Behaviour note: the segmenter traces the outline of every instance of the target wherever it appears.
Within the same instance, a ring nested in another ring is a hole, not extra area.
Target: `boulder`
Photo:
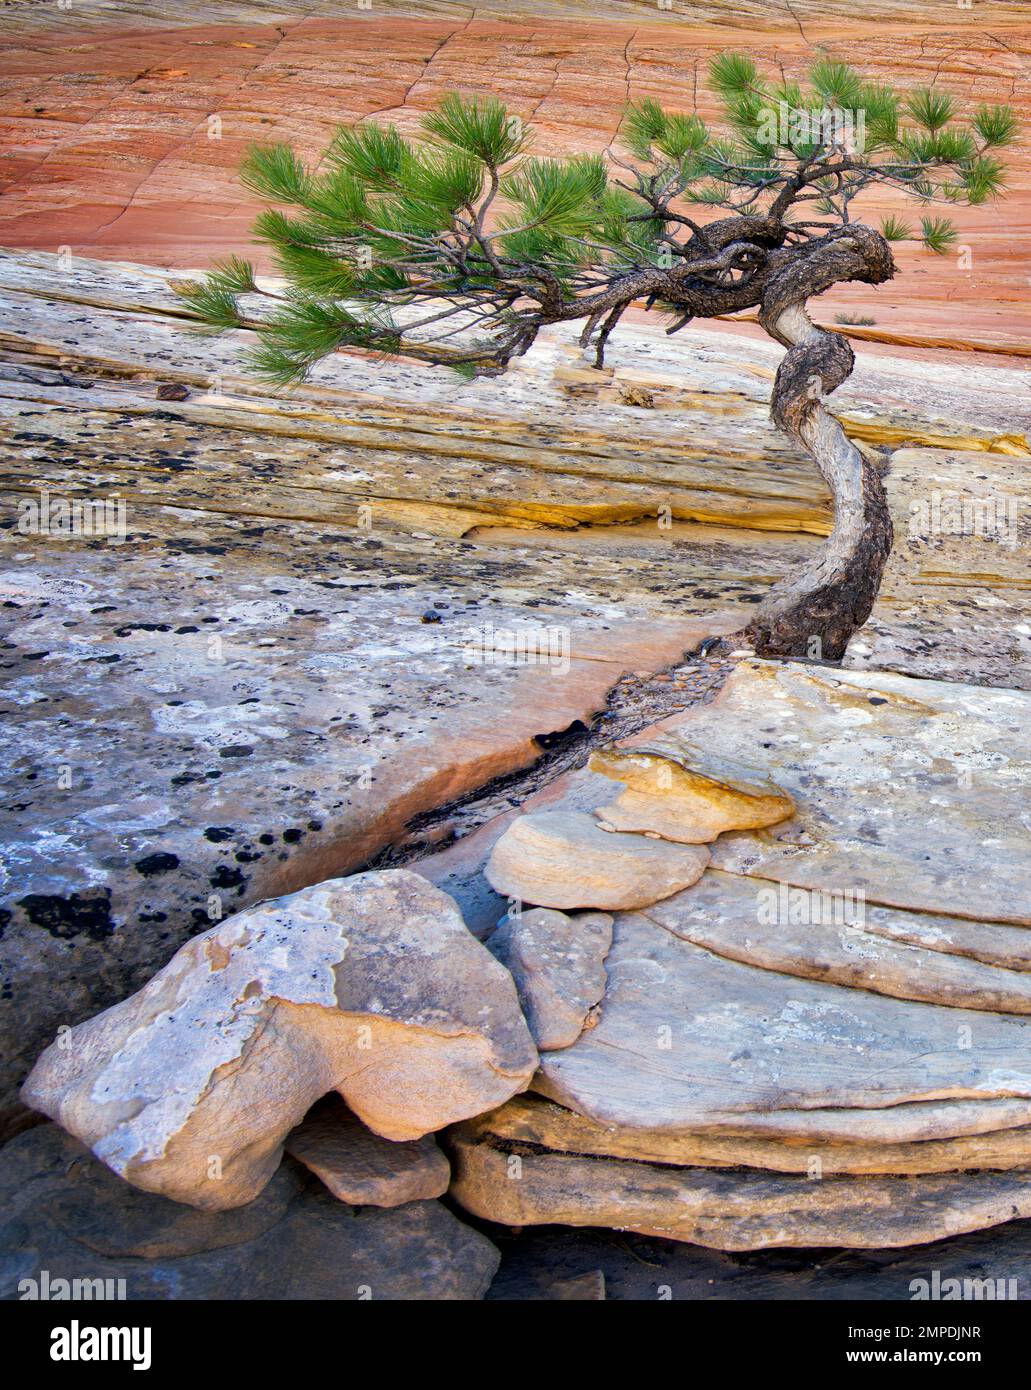
[[[591,754],[589,769],[624,784],[627,789],[613,802],[595,811],[600,821],[610,829],[655,834],[667,840],[695,844],[711,842],[724,831],[762,828],[787,819],[795,812],[792,799],[755,770],[705,752],[681,738],[676,756],[637,745],[626,749],[613,748]]]
[[[562,811],[534,813],[516,818],[494,846],[485,869],[486,879],[498,893],[522,902],[561,909],[589,908],[612,910],[649,905],[697,882],[709,861],[709,852],[702,846],[675,845],[659,840],[604,831],[588,813]]]
[[[537,1057],[510,976],[468,932],[452,900],[415,873],[391,869],[328,881],[241,913],[191,940],[139,993],[63,1035],[42,1055],[22,1091],[26,1103],[55,1119],[130,1183],[201,1208],[226,1209],[252,1201],[279,1165],[283,1140],[322,1095],[337,1090],[362,1122],[388,1140],[411,1140],[491,1107],[526,1087]]]
[[[447,1190],[450,1177],[449,1161],[431,1136],[409,1142],[394,1142],[380,1138],[359,1121],[337,1095],[331,1095],[318,1102],[301,1125],[286,1138],[285,1151],[315,1174],[338,1199],[351,1204],[393,1207],[415,1200],[439,1197]]]
[[[604,913],[582,913],[572,917],[553,909],[539,908],[504,918],[487,942],[488,948],[512,974],[529,1027],[539,1050],[556,1050],[571,1045],[587,1025],[592,1027],[596,1017],[592,1012],[604,997],[606,978],[604,960],[612,941],[612,918]]]
[[[202,1212],[124,1184],[72,1137],[50,1124],[32,1128],[5,1147],[0,1194],[0,1298],[165,1300],[466,1300],[483,1298],[497,1267],[498,1253],[490,1241],[458,1220],[437,1201],[415,1201],[392,1210],[342,1204],[289,1159],[255,1201],[231,1212]]]

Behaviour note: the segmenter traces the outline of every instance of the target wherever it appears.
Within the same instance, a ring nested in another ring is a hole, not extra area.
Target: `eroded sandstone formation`
[[[44,1053],[25,1085],[22,1097],[91,1147],[98,1157],[136,1186],[210,1211],[242,1206],[261,1193],[281,1161],[284,1140],[322,1094],[337,1090],[360,1120],[385,1140],[412,1141],[524,1089],[536,1066],[536,1052],[518,1005],[512,978],[469,933],[450,899],[418,875],[396,870],[330,881],[237,915],[193,939],[138,994],[65,1034]]]

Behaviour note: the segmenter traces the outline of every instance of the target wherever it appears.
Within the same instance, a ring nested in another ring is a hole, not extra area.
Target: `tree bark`
[[[893,528],[885,494],[876,469],[849,440],[838,420],[824,408],[823,399],[852,374],[854,355],[844,336],[815,327],[806,311],[806,299],[841,280],[862,279],[877,283],[895,273],[889,249],[878,233],[858,225],[817,246],[801,263],[788,265],[770,280],[759,317],[769,334],[789,348],[775,379],[772,403],[773,420],[810,454],[832,492],[835,516],[833,531],[818,555],[800,573],[774,588],[745,633],[759,654],[840,661],[852,634],[868,619],[893,542]]]

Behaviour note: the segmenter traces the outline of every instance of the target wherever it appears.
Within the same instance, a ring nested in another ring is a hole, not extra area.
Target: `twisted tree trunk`
[[[893,529],[885,494],[876,470],[849,440],[838,421],[821,402],[851,374],[855,356],[844,336],[817,328],[809,318],[805,301],[837,282],[857,279],[877,283],[892,277],[895,268],[886,241],[874,230],[858,224],[798,252],[772,275],[764,290],[759,318],[768,333],[789,349],[777,371],[771,409],[775,423],[809,452],[832,492],[835,512],[834,530],[817,556],[797,575],[774,588],[745,633],[759,654],[841,660],[850,636],[866,621],[872,608],[893,541]]]

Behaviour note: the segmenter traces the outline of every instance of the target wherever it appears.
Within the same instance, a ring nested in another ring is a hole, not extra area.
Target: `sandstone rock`
[[[792,799],[749,768],[740,767],[680,742],[676,758],[640,745],[625,749],[611,749],[592,753],[589,763],[591,770],[625,784],[626,790],[612,803],[597,809],[599,819],[614,830],[654,833],[668,840],[694,844],[712,842],[722,831],[761,828],[785,820],[795,812]]]
[[[510,977],[467,931],[452,901],[417,875],[395,870],[326,882],[238,915],[193,939],[136,995],[75,1029],[44,1052],[25,1086],[24,1099],[88,1144],[102,1160],[134,1185],[210,1210],[239,1206],[257,1196],[279,1164],[283,1140],[320,1096],[337,1089],[360,1119],[386,1139],[410,1140],[488,1107],[525,1088],[537,1060]]]
[[[820,980],[900,998],[1013,1014],[1031,1014],[1031,973],[1028,968],[1029,933],[1022,929],[867,905],[863,901],[709,869],[691,890],[648,908],[644,915],[678,936],[723,957],[793,976]]]
[[[824,1124],[814,1111],[836,1110],[837,1138],[862,1142],[877,1132],[886,1107],[892,1113],[897,1139],[910,1139],[906,1107],[949,1100],[931,1137],[948,1138],[969,1130],[950,1128],[949,1112],[960,1122],[964,1102],[995,1100],[1023,1106],[1023,1118],[1004,1122],[1028,1124],[1026,1105],[1031,1096],[1031,1019],[931,1005],[776,973],[715,956],[637,914],[621,914],[615,919],[613,944],[606,962],[608,985],[599,1024],[564,1051],[543,1053],[533,1088],[602,1124],[680,1132],[719,1129],[753,1133],[764,1119],[773,1120],[781,1136],[808,1138]]]
[[[897,1247],[923,1243],[1031,1214],[1031,1168],[997,1173],[958,1173],[912,1178],[829,1177],[819,1180],[749,1171],[724,1172],[699,1168],[676,1169],[645,1163],[526,1152],[511,1156],[460,1127],[449,1136],[455,1174],[451,1193],[465,1209],[482,1218],[516,1226],[557,1223],[576,1226],[606,1225],[725,1250],[749,1250],[787,1246]]]
[[[522,902],[563,909],[587,908],[616,909],[648,905],[696,882],[709,862],[709,852],[702,846],[676,846],[661,841],[606,832],[586,813],[544,812],[516,818],[495,845],[484,872],[489,883],[499,893]]]
[[[327,1096],[317,1104],[299,1127],[286,1138],[284,1150],[317,1175],[336,1198],[352,1204],[392,1207],[416,1200],[439,1197],[447,1190],[451,1172],[447,1159],[431,1136],[408,1142],[393,1142],[380,1138],[360,1122],[337,1096]]]
[[[538,736],[590,720],[623,670],[659,670],[711,633],[737,628],[773,581],[805,562],[832,524],[826,489],[808,461],[768,421],[769,384],[783,350],[719,324],[668,340],[660,323],[632,322],[611,341],[614,370],[682,392],[676,415],[566,397],[554,379],[576,331],[551,329],[505,378],[459,384],[450,370],[345,355],[288,398],[270,396],[242,371],[240,341],[193,334],[170,287],[174,271],[86,259],[81,237],[58,236],[75,251],[73,275],[47,253],[0,253],[0,420],[20,445],[0,474],[10,516],[32,495],[126,501],[127,542],[0,532],[7,727],[15,794],[0,815],[13,873],[1,906],[0,966],[11,992],[0,1028],[0,1134],[26,1121],[15,1091],[53,1034],[138,990],[187,938],[230,912],[359,867],[408,835],[412,818],[540,757]],[[1026,373],[942,360],[933,369],[864,352],[840,408],[864,432],[939,443],[886,479],[899,541],[872,623],[879,663],[925,676],[1019,687],[1031,685],[1031,652],[1015,569],[1021,552],[974,536],[910,544],[906,533],[921,471],[946,493],[978,486],[1009,501],[1025,490],[1026,461],[997,452],[1024,407]],[[498,661],[490,634],[568,635],[569,661],[516,665]],[[188,401],[155,402],[157,381],[186,384]],[[223,183],[233,151],[203,138]],[[673,510],[673,527],[655,526],[656,496]],[[430,627],[420,621],[430,605],[446,617]],[[169,166],[172,197],[187,166]],[[767,763],[752,741],[742,758]],[[55,698],[62,717],[39,718]]]
[[[784,1139],[759,1134],[673,1131],[601,1124],[537,1096],[519,1096],[468,1126],[468,1131],[519,1151],[520,1144],[560,1153],[631,1160],[685,1167],[748,1168],[825,1177],[848,1174],[869,1175],[914,1175],[990,1169],[1031,1168],[1031,1125],[948,1139],[898,1143],[878,1142],[872,1134],[863,1142],[836,1142],[813,1137]]]
[[[488,948],[513,976],[524,1013],[538,1049],[551,1050],[570,1046],[583,1031],[591,1011],[604,997],[606,979],[604,960],[612,941],[612,918],[603,913],[581,913],[573,918],[553,909],[535,909],[504,919],[487,942]]]
[[[40,1125],[6,1145],[0,1191],[0,1298],[40,1297],[46,1281],[53,1299],[63,1280],[75,1291],[86,1281],[90,1291],[63,1295],[100,1298],[95,1280],[123,1281],[127,1299],[426,1300],[483,1298],[497,1265],[498,1253],[486,1238],[464,1225],[437,1201],[413,1201],[398,1209],[356,1208],[338,1201],[289,1159],[254,1203],[228,1213],[201,1212],[124,1184],[77,1142],[54,1125]],[[107,1298],[117,1296],[118,1283],[112,1282]]]
[[[883,672],[826,671],[748,660],[738,665],[716,699],[650,731],[649,745],[676,756],[681,738],[693,745],[717,739],[728,757],[745,757],[757,741],[763,744],[772,776],[795,798],[798,810],[792,822],[757,834],[732,833],[721,837],[712,850],[714,868],[850,897],[859,894],[872,903],[987,922],[1031,925],[1031,863],[1025,789],[1031,773],[1031,694],[915,679]]]

